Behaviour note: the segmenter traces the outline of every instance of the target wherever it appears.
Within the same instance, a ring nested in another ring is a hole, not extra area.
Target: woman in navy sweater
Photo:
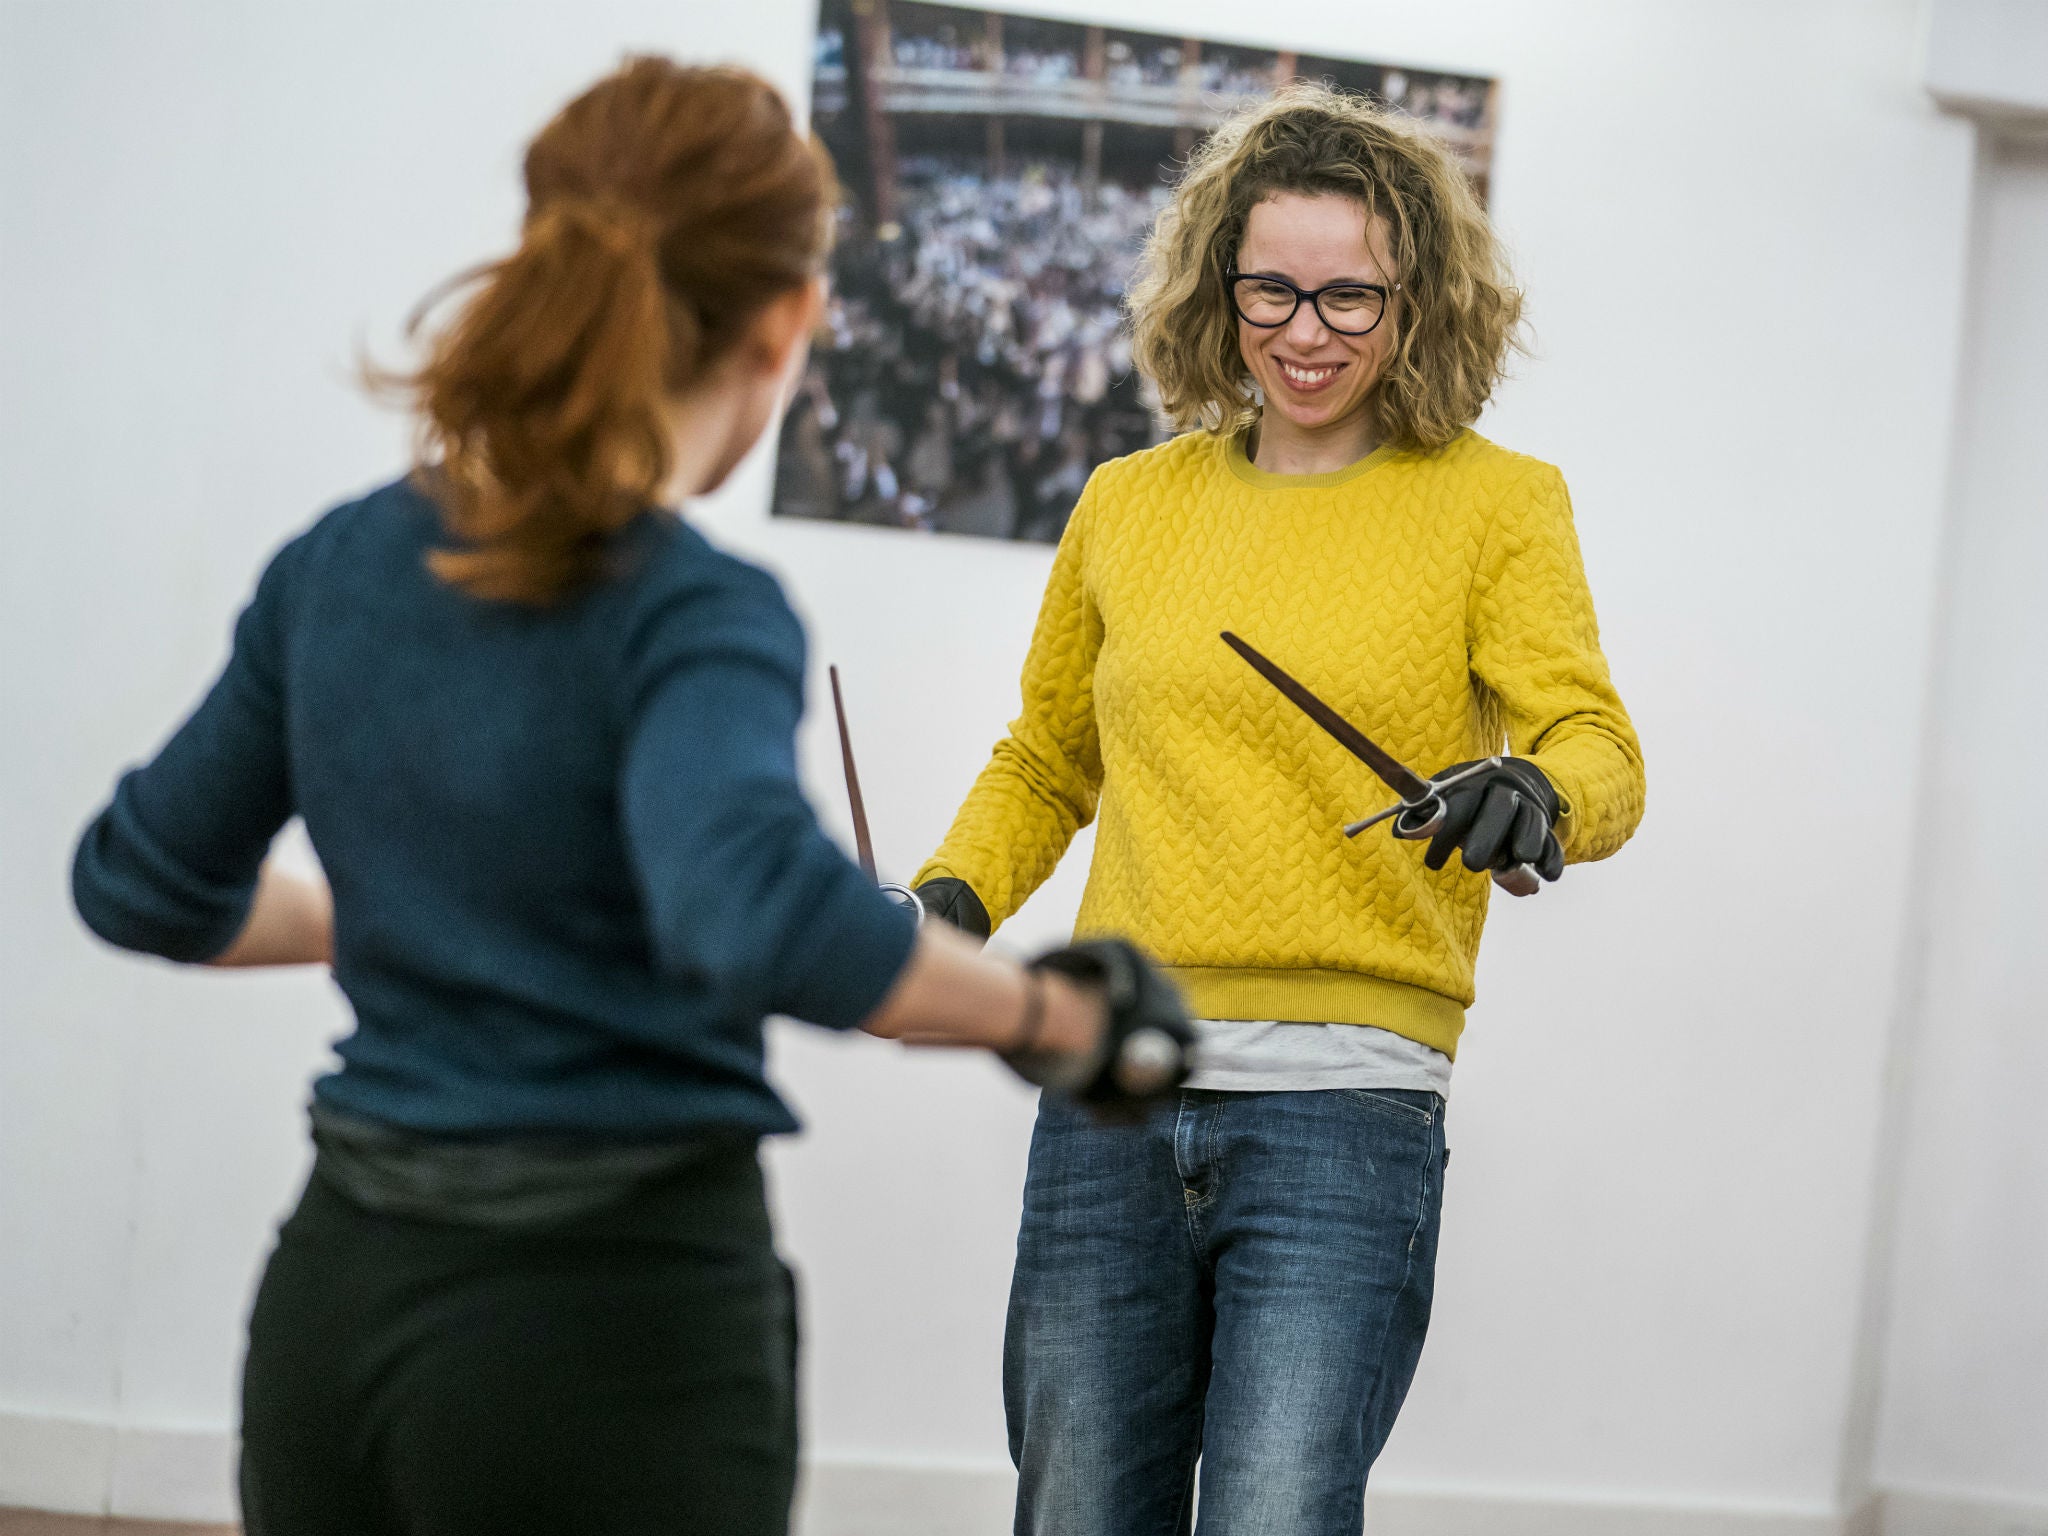
[[[792,1298],[769,1231],[755,1143],[796,1124],[763,1076],[763,1016],[1000,1051],[1029,1077],[1110,1105],[1131,1102],[1117,1048],[1148,1025],[1184,1041],[1177,1002],[1127,947],[1088,945],[1021,968],[891,904],[824,837],[799,790],[792,742],[802,707],[804,636],[773,578],[712,547],[663,506],[717,487],[776,415],[820,311],[833,179],[829,164],[758,78],[637,58],[568,105],[528,150],[528,214],[518,251],[485,270],[406,388],[421,418],[421,468],[329,513],[275,556],[238,624],[227,670],[153,762],[128,774],[80,841],[73,890],[83,919],[114,945],[217,966],[330,962],[357,1020],[313,1098],[316,1169],[270,1260],[253,1309],[244,1390],[243,1500],[249,1533],[781,1533],[795,1464]],[[305,881],[264,865],[271,839],[292,814],[303,815],[327,881]]]

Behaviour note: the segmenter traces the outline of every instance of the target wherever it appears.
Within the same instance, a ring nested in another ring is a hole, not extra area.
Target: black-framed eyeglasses
[[[1249,325],[1270,329],[1287,325],[1303,301],[1309,302],[1328,330],[1350,336],[1362,336],[1373,332],[1384,318],[1390,294],[1401,285],[1342,283],[1307,291],[1273,274],[1245,274],[1232,269],[1224,274],[1235,312]]]

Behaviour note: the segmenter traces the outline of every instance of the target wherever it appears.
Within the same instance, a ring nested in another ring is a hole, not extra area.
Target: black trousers
[[[794,1300],[790,1275],[775,1256],[756,1150],[751,1144],[717,1151],[606,1209],[545,1230],[496,1230],[390,1217],[365,1210],[315,1175],[280,1236],[254,1304],[243,1392],[242,1498],[247,1536],[786,1536],[796,1463]]]

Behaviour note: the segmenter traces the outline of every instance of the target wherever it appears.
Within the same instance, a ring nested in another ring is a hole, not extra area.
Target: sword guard
[[[1443,822],[1444,808],[1440,799],[1432,796],[1415,803],[1399,802],[1367,818],[1346,825],[1343,829],[1345,837],[1351,838],[1390,818],[1395,818],[1394,837],[1409,840],[1427,839],[1433,835]]]
[[[1446,815],[1445,804],[1439,796],[1433,795],[1416,804],[1403,805],[1395,819],[1392,833],[1394,837],[1405,840],[1426,840],[1432,838],[1441,827]]]
[[[891,882],[881,882],[877,887],[881,894],[893,903],[910,911],[917,926],[922,926],[927,916],[926,908],[914,890],[904,885]]]

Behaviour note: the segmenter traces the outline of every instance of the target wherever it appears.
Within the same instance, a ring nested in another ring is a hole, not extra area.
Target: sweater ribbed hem
[[[1433,1048],[1454,1060],[1466,1009],[1454,999],[1419,986],[1354,972],[1300,969],[1279,970],[1219,967],[1163,967],[1165,974],[1180,989],[1192,1013],[1198,1018],[1354,1024],[1378,1027]]]

